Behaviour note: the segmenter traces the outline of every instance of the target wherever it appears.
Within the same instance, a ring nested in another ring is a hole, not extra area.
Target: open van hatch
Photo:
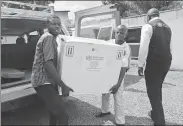
[[[25,72],[15,69],[11,68],[2,68],[1,71],[1,77],[5,79],[20,79],[24,77],[25,76]]]
[[[10,68],[9,71],[9,75],[10,75],[7,79],[7,75],[6,78],[2,76],[4,75],[2,71],[0,72],[2,73],[1,78],[1,82],[2,86],[1,84],[1,89],[3,89],[11,87],[20,85],[25,84],[27,84],[31,82],[31,70],[25,70],[21,71],[19,70],[11,69],[12,72],[12,70],[15,71],[10,73]],[[15,74],[13,75],[14,77],[12,77],[11,76],[13,72]],[[16,76],[17,74],[19,77]],[[15,76],[17,77],[15,79]],[[22,76],[24,77],[21,77]]]

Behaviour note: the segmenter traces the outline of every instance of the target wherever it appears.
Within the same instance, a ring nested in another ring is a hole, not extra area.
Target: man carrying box
[[[124,125],[125,123],[124,107],[123,92],[123,87],[125,74],[126,72],[129,68],[130,60],[131,50],[129,46],[125,41],[126,35],[127,37],[128,29],[125,25],[119,25],[116,29],[115,39],[115,43],[121,45],[124,49],[122,56],[123,54],[123,61],[119,77],[117,84],[112,87],[111,88],[109,93],[103,94],[102,95],[102,107],[101,105],[102,112],[95,116],[98,117],[102,117],[111,114],[109,108],[110,93],[113,94],[114,98],[114,102],[115,118],[116,125]]]
[[[60,33],[61,29],[61,23],[60,18],[54,15],[47,18],[47,28],[48,32],[45,32],[40,38],[36,46],[36,50],[32,70],[32,74],[31,81],[34,88],[38,95],[44,102],[50,114],[49,123],[51,126],[58,125],[68,125],[68,116],[65,110],[64,106],[62,102],[62,99],[60,99],[59,93],[57,89],[57,85],[61,87],[63,96],[69,96],[69,92],[73,90],[62,81],[57,71],[57,45],[56,38],[59,33]]]

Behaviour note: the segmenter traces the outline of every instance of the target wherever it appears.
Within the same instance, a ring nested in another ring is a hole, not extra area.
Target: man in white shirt
[[[110,115],[110,109],[109,104],[110,94],[111,92],[112,93],[114,97],[114,101],[115,119],[116,125],[124,125],[125,123],[124,107],[123,92],[124,86],[123,88],[125,74],[128,68],[129,68],[131,51],[130,46],[125,42],[125,38],[126,38],[128,32],[128,28],[124,25],[119,25],[116,30],[115,43],[121,45],[123,48],[124,46],[124,51],[122,55],[123,55],[123,61],[122,65],[123,65],[121,69],[118,81],[118,83],[112,87],[111,86],[110,93],[109,93],[105,94],[102,94],[102,104],[101,109],[102,107],[102,112],[95,116],[98,117],[102,117],[108,115]]]
[[[163,108],[162,103],[162,85],[166,75],[168,72],[170,68],[172,58],[171,49],[171,35],[172,35],[170,27],[159,18],[159,11],[155,8],[153,8],[148,11],[147,15],[147,19],[148,23],[143,26],[141,32],[141,37],[139,53],[138,73],[141,77],[143,74],[143,69],[145,65],[146,65],[144,73],[145,75],[146,84],[147,92],[151,105],[152,109],[149,113],[149,115],[152,119],[154,123],[154,124],[161,125],[165,125],[165,120]]]

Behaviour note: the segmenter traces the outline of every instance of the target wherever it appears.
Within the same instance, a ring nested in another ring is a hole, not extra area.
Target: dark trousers
[[[49,122],[51,126],[62,125],[68,125],[68,116],[65,111],[64,109],[64,105],[61,98],[60,99],[59,94],[57,88],[51,84],[46,84],[48,85],[44,85],[36,87],[35,88],[35,89],[38,95],[44,102],[50,114],[49,121]]]
[[[147,62],[145,72],[145,76],[147,92],[150,102],[152,108],[151,115],[152,119],[156,125],[165,125],[165,120],[163,108],[162,103],[162,85],[167,74],[170,68],[171,63],[171,59],[170,61],[155,61]]]

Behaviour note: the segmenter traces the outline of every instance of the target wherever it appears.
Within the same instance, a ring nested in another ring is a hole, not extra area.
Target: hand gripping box
[[[91,39],[77,37],[65,36],[60,35],[57,37],[58,49],[58,70],[62,80],[64,83],[72,88],[76,94],[95,94],[108,93],[110,88],[117,83],[122,65],[122,58],[123,51],[124,49],[119,45],[118,45],[101,40]],[[61,88],[59,88],[60,94],[61,92]]]

